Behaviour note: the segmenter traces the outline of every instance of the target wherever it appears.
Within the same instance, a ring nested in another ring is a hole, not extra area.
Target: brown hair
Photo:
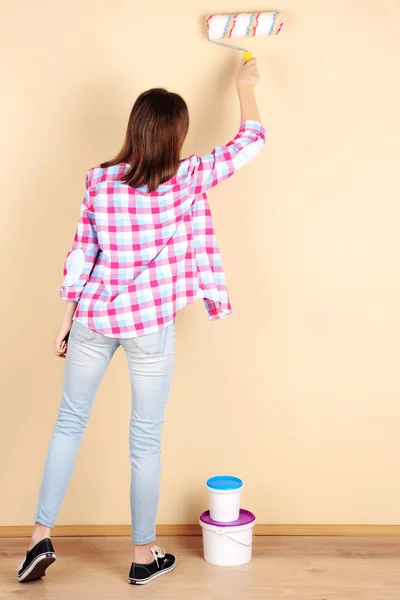
[[[137,98],[130,115],[124,144],[117,156],[112,160],[101,164],[102,169],[122,163],[128,163],[130,167],[120,180],[135,188],[147,185],[149,192],[155,191],[159,185],[167,181],[176,175],[179,165],[181,149],[189,127],[189,115],[187,105],[181,96],[161,88],[154,88],[143,93]]]

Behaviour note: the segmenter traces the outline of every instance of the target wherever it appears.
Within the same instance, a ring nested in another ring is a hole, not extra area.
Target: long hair
[[[147,185],[149,193],[155,191],[159,185],[167,181],[176,175],[179,166],[181,149],[189,127],[189,115],[187,105],[181,96],[161,88],[154,88],[143,93],[137,98],[130,115],[125,139],[122,149],[113,160],[102,163],[101,167],[105,168],[126,162],[130,167],[120,180],[135,188]]]

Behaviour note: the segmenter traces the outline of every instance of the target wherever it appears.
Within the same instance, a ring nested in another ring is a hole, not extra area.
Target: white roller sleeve
[[[213,15],[207,20],[208,34],[209,39],[213,40],[224,39],[253,36],[263,36],[270,35],[277,16],[277,12],[263,12],[261,13],[244,13],[236,15]],[[250,33],[256,24],[255,33]],[[230,30],[231,34],[227,35]]]

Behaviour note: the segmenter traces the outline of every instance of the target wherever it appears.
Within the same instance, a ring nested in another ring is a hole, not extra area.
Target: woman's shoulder
[[[198,159],[195,155],[191,155],[181,160],[180,163],[178,171],[178,175],[185,177],[185,176],[189,176],[193,172],[196,167]]]
[[[101,166],[97,166],[90,169],[86,174],[86,187],[89,191],[89,189],[102,183],[109,182],[116,182],[117,179],[126,172],[126,169],[130,166],[125,163],[121,163],[114,166],[103,168]]]

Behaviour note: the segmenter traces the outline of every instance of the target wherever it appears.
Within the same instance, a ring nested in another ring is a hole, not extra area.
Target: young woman
[[[132,408],[130,429],[131,501],[133,560],[129,576],[130,584],[144,584],[176,567],[176,558],[154,545],[160,474],[160,440],[165,408],[169,393],[174,363],[175,319],[177,311],[198,298],[203,298],[211,320],[231,314],[221,261],[205,192],[232,175],[260,151],[266,141],[252,89],[259,80],[256,59],[246,64],[242,63],[236,76],[242,123],[236,136],[227,146],[217,147],[210,155],[180,160],[180,154],[189,126],[188,109],[182,97],[162,89],[152,89],[139,96],[131,111],[124,146],[115,159],[89,171],[86,178],[86,192],[72,249],[66,260],[61,298],[66,301],[65,317],[55,342],[55,354],[66,360],[62,399],[44,470],[31,544],[18,573],[19,582],[40,578],[56,557],[50,535],[72,474],[80,442],[86,428],[95,394],[106,369],[115,351],[122,346],[127,355],[131,380]]]

